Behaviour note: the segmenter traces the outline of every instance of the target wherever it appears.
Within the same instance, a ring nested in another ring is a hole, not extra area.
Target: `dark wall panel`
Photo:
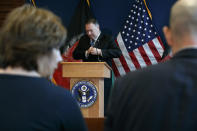
[[[0,0],[0,26],[1,26],[8,13],[13,9],[19,6],[24,4],[25,2],[25,0]]]

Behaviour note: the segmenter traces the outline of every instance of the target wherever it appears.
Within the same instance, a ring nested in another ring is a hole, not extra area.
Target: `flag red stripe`
[[[161,38],[158,36],[157,38],[159,42],[163,49],[164,51],[165,48],[162,41],[161,42]]]
[[[117,39],[115,39],[115,42],[118,47],[119,47],[119,45]]]
[[[113,60],[112,61],[112,68],[115,75],[116,76],[120,76],[120,74]]]
[[[131,58],[133,64],[135,65],[136,69],[140,68],[141,67],[134,53],[132,52],[129,53],[129,54]]]
[[[144,61],[146,64],[147,65],[151,65],[152,64],[150,60],[143,47],[144,46],[140,46],[138,49],[141,55],[144,60]]]
[[[158,62],[159,62],[161,61],[161,57],[158,51],[153,42],[154,41],[150,41],[148,44],[152,52],[155,57],[155,58],[157,61]]]
[[[120,58],[119,56],[119,59],[125,71],[126,72],[130,72],[130,70],[128,66],[124,57],[123,56],[122,54]]]

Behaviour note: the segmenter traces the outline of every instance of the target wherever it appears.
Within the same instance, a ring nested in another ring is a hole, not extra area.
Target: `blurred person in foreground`
[[[170,21],[169,27],[164,27],[163,30],[167,41],[172,49],[173,57],[168,61],[132,72],[125,76],[119,79],[114,83],[115,87],[112,94],[107,112],[105,124],[105,130],[108,131],[175,131],[197,131],[197,70],[196,72],[197,64],[197,0],[178,0],[173,6],[171,10]]]
[[[50,77],[57,66],[57,63],[61,61],[61,56],[59,50],[60,46],[65,42],[66,36],[66,30],[63,26],[59,18],[51,12],[44,9],[33,7],[29,5],[24,5],[13,10],[8,16],[1,29],[0,36],[0,101],[1,105],[0,112],[0,131],[12,131],[10,130],[26,131],[40,130],[45,131],[80,131],[87,130],[79,108],[75,100],[71,96],[70,92],[60,87],[56,86],[46,79]]]

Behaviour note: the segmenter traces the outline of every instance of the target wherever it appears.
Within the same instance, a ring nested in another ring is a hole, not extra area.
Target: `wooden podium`
[[[70,88],[72,91],[73,86],[77,83],[81,81],[89,81],[94,85],[95,85],[97,92],[97,97],[95,102],[89,107],[85,108],[81,108],[82,113],[85,118],[103,118],[104,116],[104,78],[110,78],[110,72],[111,68],[104,62],[62,62],[63,73],[63,77],[67,77],[71,78],[70,81]]]

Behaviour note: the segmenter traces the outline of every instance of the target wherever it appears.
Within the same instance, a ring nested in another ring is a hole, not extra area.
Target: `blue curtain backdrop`
[[[91,4],[91,7],[95,16],[99,22],[102,30],[106,32],[111,33],[115,38],[121,29],[125,19],[128,14],[129,10],[131,9],[131,5],[134,0],[90,0]],[[169,15],[170,9],[172,5],[176,0],[146,0],[148,6],[152,14],[154,24],[158,30],[159,35],[160,35],[162,40],[164,43],[165,47],[168,47],[166,43],[163,35],[162,28],[164,25],[168,25]],[[46,8],[52,11],[56,14],[61,17],[65,26],[68,26],[71,18],[76,8],[79,1],[80,0],[34,0],[37,6]],[[27,0],[28,3],[32,0]]]

